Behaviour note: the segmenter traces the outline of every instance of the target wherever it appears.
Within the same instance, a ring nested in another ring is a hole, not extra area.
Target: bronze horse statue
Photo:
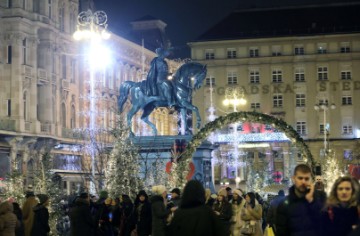
[[[187,109],[195,112],[197,121],[196,125],[199,129],[201,125],[201,118],[197,107],[191,104],[192,91],[200,88],[201,87],[206,76],[207,70],[206,65],[194,62],[189,62],[182,65],[173,76],[172,80],[169,80],[171,89],[175,98],[175,102],[174,106],[175,110],[180,111],[183,121],[185,121]],[[141,109],[143,111],[141,119],[151,127],[154,135],[157,135],[157,130],[155,125],[149,120],[149,116],[156,107],[169,107],[169,102],[164,96],[147,96],[145,92],[146,80],[140,82],[126,81],[120,86],[120,94],[118,102],[118,107],[121,114],[123,111],[125,102],[129,99],[131,104],[130,109],[127,114],[127,125],[131,128],[131,121],[134,115]],[[191,131],[185,124],[185,132],[190,135]],[[133,135],[132,131],[130,130],[132,135]]]

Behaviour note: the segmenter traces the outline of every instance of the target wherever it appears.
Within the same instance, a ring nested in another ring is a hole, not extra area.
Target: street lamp
[[[245,100],[244,90],[240,87],[227,87],[225,91],[225,99],[222,103],[226,106],[233,106],[233,112],[237,112],[237,106],[241,105],[245,105],[247,102],[246,98]],[[235,175],[235,179],[236,189],[237,187],[238,189],[240,180],[238,168],[239,163],[238,160],[239,153],[238,150],[238,144],[236,140],[237,132],[237,123],[233,123],[234,143],[234,155]],[[224,169],[223,172],[225,173]]]
[[[334,109],[336,108],[335,104],[333,104],[329,105],[327,100],[325,100],[325,101],[315,105],[314,108],[317,111],[323,111],[323,125],[324,143],[324,157],[326,156],[328,152],[327,135],[330,127],[329,126],[327,123],[327,118],[326,114],[329,109]]]
[[[91,170],[90,193],[95,194],[96,192],[95,178],[96,160],[96,155],[97,147],[96,143],[95,118],[96,113],[95,100],[96,100],[95,93],[95,69],[100,67],[104,67],[109,61],[109,52],[106,48],[101,45],[101,41],[105,39],[105,40],[110,38],[110,33],[106,30],[107,26],[107,14],[103,11],[97,11],[93,13],[91,10],[79,12],[78,19],[77,31],[73,34],[73,38],[78,41],[83,40],[87,40],[89,43],[88,55],[90,72],[90,96],[89,94],[90,106],[89,112],[90,124],[89,130],[90,138],[90,146],[91,166]]]

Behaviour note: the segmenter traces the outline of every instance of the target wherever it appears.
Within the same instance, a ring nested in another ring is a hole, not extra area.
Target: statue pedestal
[[[143,136],[133,137],[132,140],[135,145],[139,147],[141,158],[142,156],[141,165],[142,172],[143,174],[148,166],[157,159],[161,159],[167,162],[171,160],[172,156],[171,151],[173,150],[174,144],[177,140],[185,140],[187,144],[191,140],[192,136],[188,135],[180,135],[176,136]],[[197,149],[193,156],[192,161],[195,167],[195,171],[192,179],[195,179],[203,183],[204,188],[210,188],[212,192],[215,192],[212,173],[211,154],[212,150],[214,149],[211,143],[205,140]],[[165,172],[165,165],[164,170]]]

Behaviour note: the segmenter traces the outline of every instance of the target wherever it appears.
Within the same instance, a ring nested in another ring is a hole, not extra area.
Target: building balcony
[[[61,80],[62,83],[61,82],[62,87],[63,90],[69,91],[70,90],[69,87],[69,81],[65,80],[67,79],[62,79],[62,82]]]
[[[0,120],[0,130],[11,131],[15,131],[15,120],[1,119]]]
[[[46,70],[39,68],[38,67],[38,71],[37,84],[39,85],[43,85],[49,83],[49,77],[48,79]]]
[[[32,67],[27,65],[23,65],[22,68],[22,75],[25,77],[29,78],[33,78],[33,69]]]
[[[48,134],[50,135],[52,133],[51,124],[49,123],[41,123],[40,126],[40,132],[43,134]]]

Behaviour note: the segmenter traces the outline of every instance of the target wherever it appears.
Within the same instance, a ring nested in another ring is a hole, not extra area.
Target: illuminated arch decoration
[[[242,122],[246,121],[254,123],[269,124],[280,131],[283,132],[298,149],[302,156],[305,161],[313,167],[316,165],[311,153],[307,145],[299,134],[294,130],[292,126],[288,124],[284,121],[275,117],[261,113],[255,112],[235,112],[228,115],[219,117],[213,121],[206,124],[198,133],[194,135],[192,139],[188,144],[183,155],[185,162],[190,162],[192,155],[196,150],[197,147],[213,132],[218,129],[220,129],[226,125],[241,121]],[[189,171],[185,169],[180,170],[178,171]]]

